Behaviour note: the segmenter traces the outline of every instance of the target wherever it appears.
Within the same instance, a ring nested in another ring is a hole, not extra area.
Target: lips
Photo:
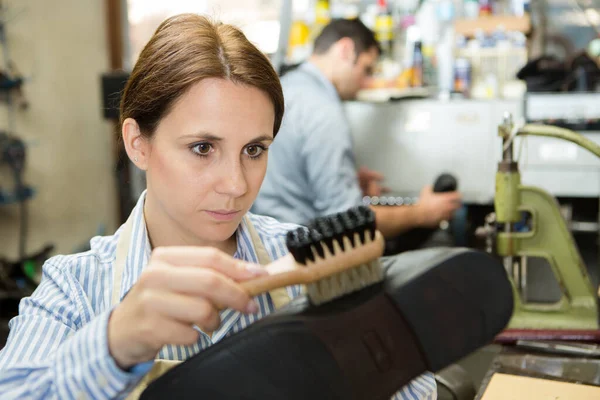
[[[205,212],[211,217],[216,220],[222,221],[226,221],[231,220],[238,216],[241,211],[239,210],[226,210],[223,209],[219,210],[206,210]]]

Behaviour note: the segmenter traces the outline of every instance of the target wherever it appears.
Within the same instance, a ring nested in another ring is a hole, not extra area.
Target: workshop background
[[[42,262],[53,255],[85,251],[92,236],[112,234],[125,219],[144,186],[144,177],[125,160],[115,136],[118,94],[140,51],[162,19],[181,12],[198,12],[240,26],[282,73],[307,59],[315,36],[333,18],[360,18],[375,32],[383,50],[376,73],[358,99],[347,104],[358,164],[383,172],[391,192],[371,203],[405,206],[416,200],[420,189],[444,172],[455,176],[466,206],[452,222],[450,233],[455,244],[494,252],[497,163],[502,159],[503,142],[497,131],[509,111],[513,122],[545,123],[570,129],[600,144],[600,0],[355,0],[1,0],[0,7],[0,349],[5,343],[8,320],[17,313],[18,300],[30,293],[39,281]],[[514,138],[515,156],[521,168],[521,182],[546,190],[559,201],[562,218],[583,258],[595,302],[599,279],[600,159],[576,144],[553,138]],[[554,304],[565,295],[561,273],[573,266],[552,266],[542,259],[520,257],[506,268],[524,301]],[[498,342],[459,363],[465,369],[453,378],[469,380],[473,389],[461,398],[473,398],[498,353],[504,351]],[[593,366],[596,375],[588,370],[588,384],[600,384],[600,365]],[[515,229],[534,230],[525,214]],[[600,342],[600,335],[583,337],[583,342]],[[568,379],[581,380],[581,376],[570,375]]]

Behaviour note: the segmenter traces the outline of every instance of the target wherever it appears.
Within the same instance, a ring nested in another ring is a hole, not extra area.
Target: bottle
[[[429,44],[423,43],[422,47],[423,61],[423,86],[430,86],[434,87],[437,86],[437,64],[436,57],[435,53],[436,49],[434,44]]]
[[[454,87],[454,91],[457,92],[462,93],[464,97],[469,97],[471,87],[472,79],[472,73],[470,61],[465,58],[457,58],[455,62]]]
[[[490,0],[479,0],[479,16],[490,16],[492,13],[492,1]]]
[[[523,16],[530,11],[530,1],[528,0],[511,0],[511,6],[510,6],[512,14],[516,16],[521,17]]]
[[[392,15],[387,5],[386,0],[378,0],[378,13],[375,20],[375,34],[376,38],[379,43],[382,50],[382,58],[392,58],[393,38],[393,20]]]
[[[479,15],[479,4],[477,0],[466,0],[463,4],[463,13],[465,18],[470,19],[476,19]]]
[[[317,26],[323,27],[329,23],[331,19],[330,14],[330,7],[329,0],[317,0],[315,8],[315,22]]]
[[[297,64],[302,62],[309,57],[312,49],[311,43],[309,39],[310,31],[308,24],[301,20],[294,20],[291,27],[289,36],[288,47],[288,52],[286,62],[289,64]]]
[[[440,37],[437,43],[436,53],[437,65],[437,85],[439,92],[440,98],[449,98],[454,86],[454,61],[455,39],[453,24],[447,22],[440,33]]]
[[[414,50],[413,63],[411,81],[411,87],[422,87],[424,83],[423,79],[424,71],[422,45],[422,41],[418,41],[415,43]]]
[[[329,0],[316,0],[314,4],[314,14],[308,19],[310,22],[310,26],[309,41],[312,45],[321,32],[324,27],[331,21],[330,4]]]

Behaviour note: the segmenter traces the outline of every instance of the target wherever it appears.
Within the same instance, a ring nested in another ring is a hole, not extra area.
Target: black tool
[[[433,187],[433,191],[438,193],[445,192],[451,192],[457,190],[458,184],[456,179],[452,174],[444,173],[437,177]]]

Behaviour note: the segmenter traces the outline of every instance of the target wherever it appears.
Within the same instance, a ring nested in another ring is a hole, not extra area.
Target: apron
[[[121,285],[123,273],[126,267],[126,262],[131,239],[133,221],[133,217],[130,216],[124,226],[116,247],[116,257],[114,266],[113,287],[111,302],[111,308],[120,302]],[[161,359],[156,358],[152,368],[126,398],[126,400],[137,400],[146,387],[154,380],[182,361]],[[252,243],[260,264],[264,266],[272,262],[249,217],[244,215],[244,220],[248,229]],[[275,308],[278,309],[290,302],[291,299],[286,288],[279,288],[269,292]]]

